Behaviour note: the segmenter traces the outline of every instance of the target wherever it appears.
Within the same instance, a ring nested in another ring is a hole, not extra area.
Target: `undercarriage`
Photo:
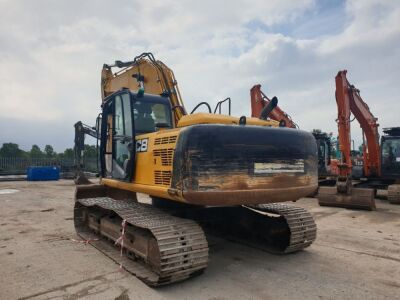
[[[137,202],[129,193],[119,193],[102,186],[77,187],[74,217],[76,231],[82,238],[150,286],[158,286],[184,280],[199,274],[207,267],[209,250],[206,235],[217,235],[244,244],[276,254],[284,254],[298,251],[310,246],[316,237],[316,225],[311,215],[304,209],[285,204],[272,204],[245,206],[221,207],[203,207],[174,204],[161,207]],[[171,201],[159,199],[156,203],[168,203]]]

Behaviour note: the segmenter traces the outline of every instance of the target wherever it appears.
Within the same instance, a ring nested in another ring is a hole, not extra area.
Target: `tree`
[[[65,149],[65,150],[63,154],[63,158],[72,159],[74,158],[74,150],[72,148],[69,148]]]
[[[83,157],[87,159],[94,158],[94,160],[97,156],[96,151],[96,146],[94,145],[89,145],[85,144],[84,146],[84,150]]]
[[[31,158],[39,158],[43,157],[44,154],[41,150],[39,146],[35,144],[36,145],[33,145],[30,151],[30,154]]]
[[[3,143],[2,147],[0,149],[0,157],[23,157],[25,153],[23,150],[19,149],[19,145],[14,143]]]
[[[54,151],[53,147],[50,145],[46,145],[44,151],[45,152],[47,157],[50,158],[55,156],[57,154]]]

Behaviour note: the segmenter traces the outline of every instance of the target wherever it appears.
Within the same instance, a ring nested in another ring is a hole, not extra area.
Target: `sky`
[[[73,146],[74,132],[73,124],[79,120],[92,126],[100,110],[100,73],[103,64],[121,60],[129,60],[143,52],[151,52],[174,71],[186,107],[189,112],[199,101],[206,101],[213,105],[227,97],[232,97],[232,115],[250,115],[250,87],[260,83],[265,95],[278,97],[280,107],[289,114],[301,129],[310,131],[315,128],[337,134],[337,113],[334,78],[339,70],[347,69],[348,80],[361,90],[361,95],[377,118],[381,128],[400,125],[400,1],[379,0],[320,1],[306,0],[232,1],[186,0],[178,1],[164,0],[142,1],[70,0],[66,1],[38,0],[0,0],[0,143],[11,142],[19,144],[22,149],[29,150],[32,144],[37,144],[43,149],[45,144],[51,144],[57,152]],[[361,129],[353,121],[352,136],[358,146],[361,142]]]

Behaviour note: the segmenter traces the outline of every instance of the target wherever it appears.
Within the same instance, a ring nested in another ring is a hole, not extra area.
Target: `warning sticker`
[[[304,173],[304,160],[302,159],[292,161],[288,162],[282,162],[260,163],[254,163],[254,174],[266,174],[287,173]]]

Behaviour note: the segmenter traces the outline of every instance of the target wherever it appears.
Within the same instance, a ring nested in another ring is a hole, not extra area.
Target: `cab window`
[[[133,108],[134,121],[135,125],[135,130],[137,134],[145,133],[154,132],[160,128],[172,128],[172,124],[170,110],[169,106],[165,104],[161,103],[156,103],[148,101],[137,101],[137,99],[134,103]]]
[[[388,139],[383,143],[382,148],[382,152],[383,164],[387,164],[389,165],[395,163],[399,163],[400,161],[400,140],[394,139]]]

